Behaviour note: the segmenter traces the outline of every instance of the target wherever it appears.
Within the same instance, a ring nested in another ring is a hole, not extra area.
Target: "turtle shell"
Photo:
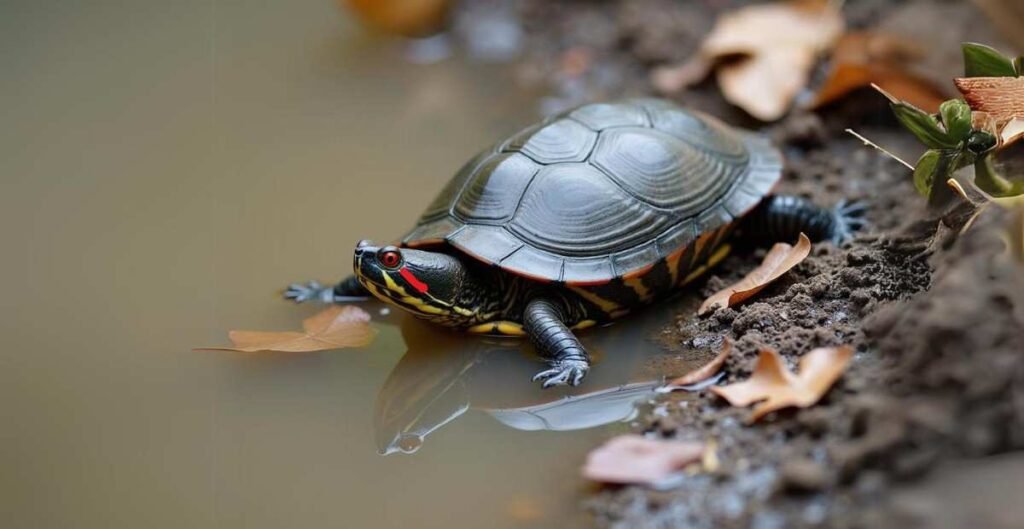
[[[534,279],[580,284],[596,284],[643,269],[681,249],[703,234],[735,221],[757,204],[774,186],[781,176],[782,156],[765,138],[725,125],[713,117],[685,109],[664,100],[642,99],[585,105],[547,119],[482,152],[462,167],[421,216],[415,228],[403,238],[403,244],[413,248],[445,242],[480,260]]]

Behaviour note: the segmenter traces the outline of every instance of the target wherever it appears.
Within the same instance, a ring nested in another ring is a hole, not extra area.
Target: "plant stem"
[[[975,162],[975,181],[976,185],[987,193],[994,196],[1005,196],[1013,190],[1013,183],[1008,180],[997,173],[992,164],[992,158],[988,155],[981,155]]]

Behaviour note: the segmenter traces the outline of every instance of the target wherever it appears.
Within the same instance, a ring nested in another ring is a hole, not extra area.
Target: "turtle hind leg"
[[[814,242],[828,240],[838,245],[852,238],[853,233],[866,225],[863,216],[867,209],[866,205],[860,202],[848,202],[843,200],[831,208],[824,208],[800,197],[784,195],[774,195],[765,198],[747,217],[744,222],[744,232],[751,241],[762,244],[775,241],[794,242],[802,231]]]
[[[523,315],[523,328],[541,355],[547,359],[548,368],[533,377],[534,381],[544,380],[542,387],[546,388],[557,385],[578,385],[586,375],[590,367],[590,357],[578,339],[564,322],[563,313],[558,304],[545,299],[536,299],[528,303]]]
[[[300,283],[294,283],[288,286],[284,293],[284,297],[299,303],[310,301],[318,301],[324,303],[340,303],[365,300],[370,297],[370,294],[354,275],[344,279],[334,286],[324,286],[316,281],[310,281],[304,284]]]

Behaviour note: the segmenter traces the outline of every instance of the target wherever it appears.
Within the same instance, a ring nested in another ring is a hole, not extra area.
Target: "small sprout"
[[[947,133],[950,138],[959,142],[967,138],[971,131],[972,127],[972,120],[971,109],[967,103],[959,98],[946,101],[940,105],[940,112],[942,123],[945,127]]]
[[[970,77],[1016,77],[1021,75],[1021,58],[1019,57],[1015,60],[1011,59],[992,47],[976,43],[963,43],[962,48],[965,66],[965,76]]]
[[[987,193],[989,201],[998,201],[1024,195],[1024,182],[999,173],[993,165],[993,155],[1024,136],[1024,57],[1010,58],[987,46],[967,42],[962,47],[967,77],[953,79],[964,98],[941,103],[938,117],[893,96],[876,85],[871,85],[889,100],[893,113],[903,126],[929,148],[912,168],[914,185],[917,191],[927,197],[931,209],[945,208],[957,195],[946,185],[957,171],[969,165],[974,164],[974,182],[978,189]],[[852,133],[870,145],[892,155],[859,135]]]

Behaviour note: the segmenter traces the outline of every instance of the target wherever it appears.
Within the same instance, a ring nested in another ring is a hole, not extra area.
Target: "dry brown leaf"
[[[811,243],[805,234],[801,233],[798,241],[795,246],[784,243],[778,243],[773,246],[764,258],[761,264],[738,282],[714,294],[704,301],[698,311],[698,315],[704,315],[719,307],[730,307],[738,304],[755,295],[764,288],[801,262],[808,256],[811,248]]]
[[[705,380],[715,375],[720,370],[731,353],[733,348],[733,342],[728,338],[724,338],[720,352],[710,361],[702,366],[668,382],[668,386],[688,386]]]
[[[746,406],[757,403],[750,418],[751,423],[771,412],[788,407],[805,407],[815,404],[826,393],[845,370],[853,356],[853,349],[848,346],[815,349],[800,358],[798,375],[789,371],[776,351],[768,349],[761,351],[753,373],[748,380],[730,385],[712,387],[711,391],[728,401],[732,406]]]
[[[333,306],[303,321],[304,332],[288,331],[281,332],[261,331],[229,331],[229,337],[234,347],[224,347],[201,348],[200,350],[217,350],[247,352],[310,352],[363,346],[369,344],[377,332],[369,325],[370,315],[358,307],[347,305],[345,306]]]
[[[1000,132],[1000,142],[1003,148],[1014,143],[1024,137],[1024,117],[1016,117],[1005,124]]]
[[[700,461],[705,453],[704,443],[648,439],[638,435],[631,434],[614,437],[601,446],[591,451],[582,470],[583,478],[608,483],[654,484],[668,477],[691,463]]]
[[[840,99],[856,89],[867,87],[873,84],[879,85],[895,97],[930,112],[937,112],[940,104],[945,98],[942,89],[929,80],[913,73],[908,68],[910,63],[921,58],[924,54],[922,48],[914,42],[896,36],[867,32],[852,32],[844,35],[838,42],[832,55],[830,73],[808,107],[817,108]]]
[[[836,4],[825,0],[789,0],[789,1],[749,6],[727,13],[719,18],[711,33],[702,44],[700,55],[710,62],[739,55],[739,59],[723,63],[717,69],[718,81],[725,98],[760,120],[773,121],[783,116],[800,90],[807,86],[811,69],[818,55],[832,46],[843,30],[844,22]]]
[[[972,110],[986,112],[991,115],[1000,126],[1004,125],[1015,118],[1024,118],[1024,77],[967,77],[954,79],[954,83]]]

